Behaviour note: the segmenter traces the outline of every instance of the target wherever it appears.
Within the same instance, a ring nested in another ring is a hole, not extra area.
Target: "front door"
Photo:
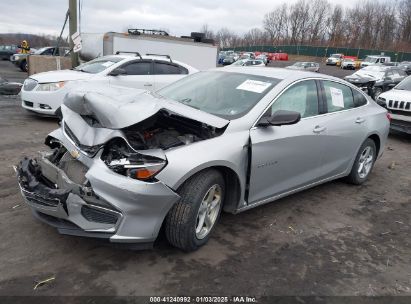
[[[136,61],[128,62],[121,66],[120,68],[124,69],[126,73],[121,75],[115,76],[110,76],[110,86],[118,86],[138,89],[142,89],[152,91],[154,90],[154,79],[152,71],[152,60],[138,60]]]
[[[321,162],[324,147],[323,134],[325,128],[322,124],[322,116],[319,116],[319,103],[317,85],[315,80],[305,80],[291,86],[278,97],[265,115],[269,116],[277,110],[287,110],[300,112],[302,119],[297,123],[292,125],[259,127],[255,127],[250,130],[251,146],[251,170],[248,203],[251,203],[270,198],[314,182],[322,175]]]

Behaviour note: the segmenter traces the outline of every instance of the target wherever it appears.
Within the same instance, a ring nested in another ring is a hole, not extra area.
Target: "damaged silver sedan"
[[[106,239],[111,242],[137,244],[144,248],[155,241],[162,226],[169,243],[186,251],[192,251],[206,243],[215,227],[222,211],[237,213],[334,179],[344,177],[353,184],[362,184],[368,177],[376,160],[383,152],[389,128],[386,111],[355,87],[344,81],[321,74],[269,68],[224,68],[195,74],[154,93],[109,89],[94,91],[76,91],[69,94],[61,108],[61,127],[48,135],[45,142],[51,149],[34,159],[24,158],[16,169],[19,183],[23,196],[37,218],[57,228],[60,233]]]

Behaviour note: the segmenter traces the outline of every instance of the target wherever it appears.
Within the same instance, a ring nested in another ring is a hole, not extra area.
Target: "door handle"
[[[326,129],[326,127],[317,125],[313,130],[313,132],[318,134],[325,131]]]
[[[146,87],[150,87],[153,85],[150,83],[145,83],[144,86]]]
[[[360,124],[365,122],[365,119],[361,117],[358,117],[355,121],[355,123]]]

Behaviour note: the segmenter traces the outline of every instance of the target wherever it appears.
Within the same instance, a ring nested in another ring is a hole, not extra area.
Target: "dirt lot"
[[[369,181],[360,187],[350,186],[341,181],[335,181],[237,215],[224,214],[209,244],[197,252],[186,254],[168,246],[164,239],[160,239],[154,250],[136,252],[107,247],[93,240],[59,235],[56,230],[35,220],[20,196],[12,167],[25,155],[31,155],[44,148],[43,141],[46,134],[58,126],[55,120],[36,117],[22,110],[17,97],[0,97],[0,295],[249,295],[253,296],[280,295],[411,295],[411,169],[411,137],[399,135],[390,135],[384,156],[377,162]],[[0,75],[15,81],[25,77],[8,62],[0,62]],[[51,277],[55,280],[34,290],[35,283]],[[336,67],[322,67],[322,72],[342,73]]]

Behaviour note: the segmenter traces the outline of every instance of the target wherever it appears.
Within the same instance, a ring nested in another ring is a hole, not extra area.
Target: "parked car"
[[[235,66],[252,66],[256,67],[259,66],[259,67],[267,65],[261,60],[253,59],[241,59],[237,61],[230,65],[230,67]]]
[[[19,49],[18,48],[16,45],[0,45],[0,60],[10,60],[10,58],[13,54],[17,53]]]
[[[411,62],[403,61],[405,62],[401,62],[398,66],[398,68],[402,69],[407,75],[411,75]]]
[[[344,56],[343,54],[332,54],[328,59],[327,57],[326,64],[327,65],[339,65]]]
[[[28,70],[27,59],[30,54],[24,53],[17,53],[19,54],[14,54],[10,59],[12,63],[13,63],[21,69],[21,71],[27,72]],[[53,55],[60,56],[60,53],[62,53],[61,56],[64,56],[68,50],[67,48],[58,48],[54,55],[55,47],[44,47],[37,50],[32,53],[34,55],[46,55],[51,56]]]
[[[297,70],[302,70],[315,72],[319,72],[319,64],[315,62],[297,62],[290,66],[285,67],[288,69]]]
[[[224,65],[222,66],[230,65],[234,63],[236,61],[234,57],[232,56],[226,56],[223,60],[222,64]]]
[[[141,244],[145,246],[154,242],[162,227],[170,244],[187,251],[192,251],[207,243],[223,210],[232,213],[238,213],[337,178],[345,178],[353,184],[362,184],[367,180],[378,157],[382,155],[389,130],[388,111],[378,105],[357,88],[340,79],[325,75],[275,68],[227,68],[193,74],[154,93],[125,94],[108,88],[93,92],[84,91],[70,92],[61,108],[62,118],[61,127],[48,135],[44,142],[53,150],[41,153],[36,160],[24,158],[16,169],[22,195],[36,217],[58,229],[60,233],[101,238],[114,242]]]
[[[397,67],[377,66],[369,66],[359,70],[353,74],[345,77],[344,79],[349,82],[361,88],[365,91],[376,100],[381,93],[389,90],[403,80],[407,76],[405,72]]]
[[[16,82],[10,82],[6,79],[0,77],[0,95],[16,95],[20,92],[22,85],[22,83]]]
[[[408,76],[391,90],[380,94],[377,100],[377,103],[386,108],[387,108],[391,115],[391,121],[390,128],[394,130],[411,134],[411,76]]]
[[[255,59],[255,57],[254,53],[250,52],[244,52],[246,53],[242,53],[239,58],[240,59]]]
[[[263,61],[266,66],[269,62],[268,58],[265,54],[261,54],[257,56],[256,59],[261,60]]]
[[[381,64],[388,63],[391,61],[391,57],[387,56],[373,55],[368,55],[361,63],[361,67],[365,67],[368,66]]]
[[[119,86],[152,91],[157,90],[198,70],[186,64],[173,60],[167,56],[142,56],[137,53],[137,56],[119,54],[119,55],[104,56],[83,64],[71,70],[54,71],[36,74],[32,75],[25,80],[21,93],[22,107],[26,109],[40,114],[53,115],[62,103],[65,95],[74,87],[86,83],[91,86],[95,85],[106,86]]]
[[[350,69],[355,70],[356,67],[356,63],[354,59],[350,58],[344,58],[341,62],[341,66],[340,64],[341,69]]]

